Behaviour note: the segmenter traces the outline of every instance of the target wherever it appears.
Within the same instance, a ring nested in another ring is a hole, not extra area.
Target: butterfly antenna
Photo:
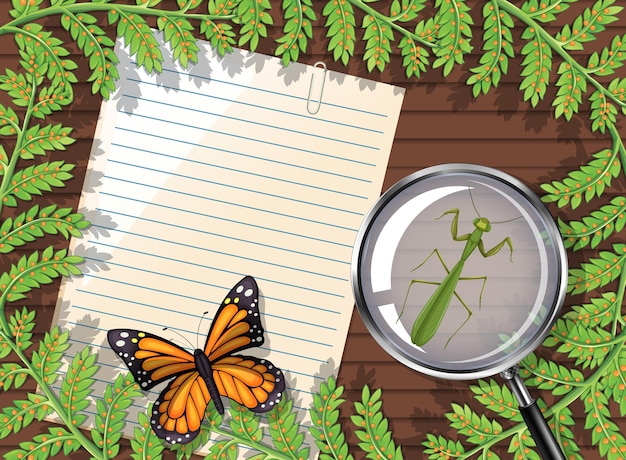
[[[478,216],[478,217],[482,217],[481,216],[476,207],[474,202],[471,190],[471,188],[468,184],[468,190],[470,197],[472,205],[475,211]]]
[[[163,330],[164,331],[169,331],[173,332],[183,339],[184,341],[188,343],[191,348],[193,349],[193,346],[189,340],[177,331],[173,329],[169,329],[168,327],[164,327]]]
[[[199,345],[199,333],[202,322],[205,318],[208,313],[208,311],[205,311],[202,316],[198,324],[198,326],[196,336],[196,340],[197,344],[196,348],[200,348]]]

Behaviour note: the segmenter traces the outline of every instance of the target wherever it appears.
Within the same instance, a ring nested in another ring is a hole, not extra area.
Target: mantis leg
[[[478,248],[482,256],[486,258],[490,257],[498,253],[502,249],[505,244],[507,244],[510,250],[510,261],[512,262],[513,247],[511,239],[507,237],[502,240],[502,241],[492,248],[490,250],[486,251],[482,240],[480,240],[478,244]]]
[[[458,208],[454,208],[456,209],[451,209],[443,213],[437,220],[441,219],[443,217],[448,214],[454,214],[451,226],[451,234],[454,241],[465,241],[469,239],[471,235],[470,233],[465,234],[458,237],[458,220],[460,212]]]

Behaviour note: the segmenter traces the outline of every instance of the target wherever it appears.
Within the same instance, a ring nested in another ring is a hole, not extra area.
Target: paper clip
[[[307,110],[310,114],[314,115],[320,110],[325,80],[327,70],[326,66],[324,62],[319,61],[312,66],[315,68],[322,68],[323,70],[321,85],[320,86],[317,99],[313,99],[312,97],[315,80],[315,72],[311,77],[311,79],[307,101]]]

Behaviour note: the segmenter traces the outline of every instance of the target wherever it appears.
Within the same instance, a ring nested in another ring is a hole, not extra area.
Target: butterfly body
[[[157,436],[171,443],[188,443],[197,436],[208,404],[212,399],[219,413],[225,412],[220,396],[225,396],[255,412],[266,412],[279,402],[285,389],[285,383],[281,370],[267,360],[256,357],[234,354],[240,350],[260,346],[264,340],[258,305],[258,289],[254,278],[247,276],[233,287],[216,312],[203,349],[198,348],[191,353],[172,342],[150,333],[133,329],[113,329],[108,332],[108,340],[111,347],[124,362],[142,389],[147,391],[160,383],[168,382],[154,403],[151,418],[151,425]]]

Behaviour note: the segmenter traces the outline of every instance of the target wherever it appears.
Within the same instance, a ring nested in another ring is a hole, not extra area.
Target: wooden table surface
[[[431,165],[454,162],[470,162],[498,168],[520,179],[540,194],[540,183],[564,178],[576,165],[589,161],[591,154],[608,145],[608,136],[592,134],[588,118],[589,104],[581,106],[581,114],[569,121],[555,120],[551,104],[556,90],[552,86],[544,101],[534,108],[524,101],[519,90],[521,57],[511,59],[509,72],[496,90],[475,99],[465,82],[479,58],[481,25],[474,26],[474,52],[445,79],[439,69],[431,69],[420,79],[407,79],[401,66],[401,58],[395,55],[386,71],[369,73],[360,58],[364,46],[357,45],[356,56],[347,67],[335,62],[326,50],[324,19],[317,19],[310,51],[299,60],[310,65],[321,60],[331,69],[393,84],[407,88],[383,189],[410,173]],[[339,383],[345,385],[347,400],[343,410],[344,419],[349,416],[353,400],[358,398],[364,384],[383,389],[384,413],[390,420],[396,442],[402,445],[405,458],[422,458],[421,443],[429,432],[457,435],[449,429],[445,415],[453,402],[477,407],[466,382],[451,382],[421,375],[399,364],[383,351],[370,335],[355,309],[339,374]],[[87,65],[72,43],[73,60],[80,63],[77,75],[80,81],[75,87],[76,97],[70,108],[54,116],[55,120],[73,128],[78,141],[63,152],[55,152],[53,157],[76,164],[75,177],[66,189],[56,189],[36,202],[76,207],[78,202],[98,115],[100,96],[91,95]],[[59,287],[59,281],[33,292],[23,304],[37,310],[37,339],[49,328]],[[576,422],[573,429],[585,460],[601,459],[596,447],[591,446],[591,435],[586,429],[582,404],[572,405]],[[60,237],[50,236],[1,258],[2,271],[27,252],[53,244],[58,248],[68,244]],[[11,37],[0,35],[0,67],[17,69],[19,56]],[[46,423],[36,423],[18,434],[0,441],[0,455],[22,442],[45,429]],[[280,1],[272,0],[278,24],[270,28],[270,38],[262,40],[257,51],[273,55],[274,45],[272,39],[280,35]],[[581,217],[589,209],[584,205],[566,216],[555,206],[548,206],[552,213],[569,220]],[[12,390],[0,395],[0,407],[24,396],[24,391]],[[67,37],[56,17],[41,22],[62,37]],[[609,25],[608,37],[626,33],[626,22]],[[469,1],[474,18],[481,18],[482,1]],[[0,2],[0,21],[8,22],[9,1]],[[3,208],[3,219],[28,208],[23,204],[18,208]],[[614,182],[614,193],[623,193],[625,185],[622,177]],[[582,261],[580,254],[570,255],[570,265]],[[560,20],[564,23],[571,20],[574,15],[567,11]],[[575,11],[591,5],[592,1],[581,1]],[[622,432],[626,432],[626,420],[618,419]],[[565,356],[556,356],[557,360],[573,365]],[[517,27],[512,35],[519,37],[522,28]],[[539,354],[549,356],[550,350],[540,349]],[[71,458],[87,458],[84,451]],[[349,441],[354,444],[358,441],[353,433]],[[572,303],[566,298],[566,308]]]

